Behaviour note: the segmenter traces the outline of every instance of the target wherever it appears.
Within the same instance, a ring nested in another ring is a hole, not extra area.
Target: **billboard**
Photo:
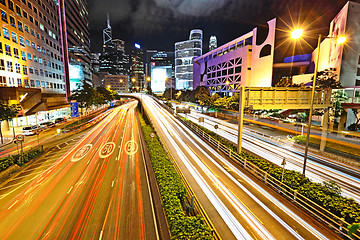
[[[78,88],[78,86],[82,85],[81,81],[84,80],[84,73],[82,67],[79,65],[69,64],[69,68],[70,86],[70,90],[72,91]]]
[[[79,115],[78,102],[70,102],[71,111],[71,115],[72,119],[74,117],[79,117]]]
[[[164,92],[166,88],[166,79],[171,79],[172,75],[172,67],[171,65],[167,66],[153,66],[152,64],[151,69],[151,87],[152,91],[157,93],[162,92]]]

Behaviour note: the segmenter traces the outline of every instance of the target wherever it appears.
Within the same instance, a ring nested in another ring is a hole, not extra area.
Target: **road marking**
[[[118,157],[116,157],[115,161],[119,160],[118,159]]]
[[[18,201],[17,199],[8,209],[8,210],[12,208]]]
[[[138,151],[138,147],[137,143],[133,140],[131,140],[126,143],[124,148],[126,153],[129,155],[133,155]]]
[[[91,159],[87,162],[87,166],[91,160]]]
[[[100,148],[99,153],[99,157],[102,158],[106,158],[110,156],[114,151],[115,150],[115,146],[116,146],[114,142],[109,142],[105,144]]]
[[[80,160],[85,157],[85,156],[89,151],[90,153],[91,147],[92,149],[92,144],[87,144],[85,145],[76,151],[74,155],[73,155],[71,160],[72,162],[76,162]]]
[[[70,193],[73,188],[73,186],[71,186],[71,187],[67,193],[68,195]]]
[[[67,145],[70,145],[66,142],[63,142]]]
[[[113,179],[111,187],[113,187],[114,183],[114,181]]]
[[[103,231],[100,232],[99,240],[101,240],[102,239]]]
[[[62,149],[57,145],[55,146],[59,149]]]

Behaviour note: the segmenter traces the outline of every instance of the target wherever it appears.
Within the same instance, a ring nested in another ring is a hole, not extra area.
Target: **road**
[[[155,100],[148,96],[142,96],[145,108],[153,122],[157,133],[161,136],[169,151],[181,170],[217,230],[223,239],[338,239],[330,231],[320,225],[300,211],[292,207],[286,202],[279,200],[256,181],[237,168],[228,160],[213,149],[182,124],[172,115],[161,107]]]
[[[75,145],[64,154],[58,155],[56,160],[48,167],[37,168],[33,171],[26,169],[5,184],[0,187],[0,239],[143,239],[158,239],[157,229],[147,175],[142,150],[139,143],[139,131],[135,113],[137,102],[134,101],[112,110],[110,114],[94,127],[88,133],[78,140]],[[52,151],[44,157],[54,158],[56,151]]]
[[[343,196],[351,197],[360,203],[360,169],[352,167],[329,158],[320,155],[310,151],[306,171],[306,176],[315,181],[320,182],[332,180],[336,182],[341,187]],[[244,127],[243,132],[243,138],[242,147],[247,150],[256,154],[263,158],[268,160],[280,166],[284,158],[286,159],[286,163],[285,167],[288,169],[302,172],[304,149],[290,143],[286,143],[280,142],[275,139],[270,139],[259,134],[259,131],[255,131],[249,128]],[[191,111],[191,113],[186,115],[181,113],[181,115],[197,123],[199,117],[204,117],[204,123],[200,123],[204,127],[216,133],[234,143],[237,144],[238,125],[199,113],[195,111]],[[218,125],[219,127],[216,131],[214,125]]]

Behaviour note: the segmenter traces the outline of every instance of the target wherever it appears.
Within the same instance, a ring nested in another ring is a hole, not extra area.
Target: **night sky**
[[[318,33],[327,33],[330,22],[347,1],[343,0],[226,0],[88,0],[91,44],[91,50],[101,52],[102,42],[102,31],[106,26],[106,12],[110,15],[113,37],[124,40],[130,45],[136,42],[146,49],[174,51],[174,42],[188,40],[190,30],[196,28],[202,29],[204,34],[204,51],[208,50],[208,42],[211,35],[217,36],[219,46],[240,36],[250,31],[255,27],[262,25],[274,17],[278,17],[278,28],[282,31],[288,31],[290,27],[302,23],[305,28],[314,35]],[[310,45],[315,46],[315,37],[313,41],[309,41]]]

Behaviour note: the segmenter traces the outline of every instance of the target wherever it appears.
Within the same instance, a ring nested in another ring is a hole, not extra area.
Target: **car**
[[[55,120],[55,124],[61,123],[66,121],[66,118],[64,117],[59,117],[61,118],[56,118]]]
[[[45,122],[40,124],[40,128],[50,128],[56,125],[54,124],[56,123],[50,122]]]
[[[23,127],[22,131],[22,135],[32,135],[36,134],[36,130],[40,129],[40,127],[36,125],[35,126],[25,127]]]

